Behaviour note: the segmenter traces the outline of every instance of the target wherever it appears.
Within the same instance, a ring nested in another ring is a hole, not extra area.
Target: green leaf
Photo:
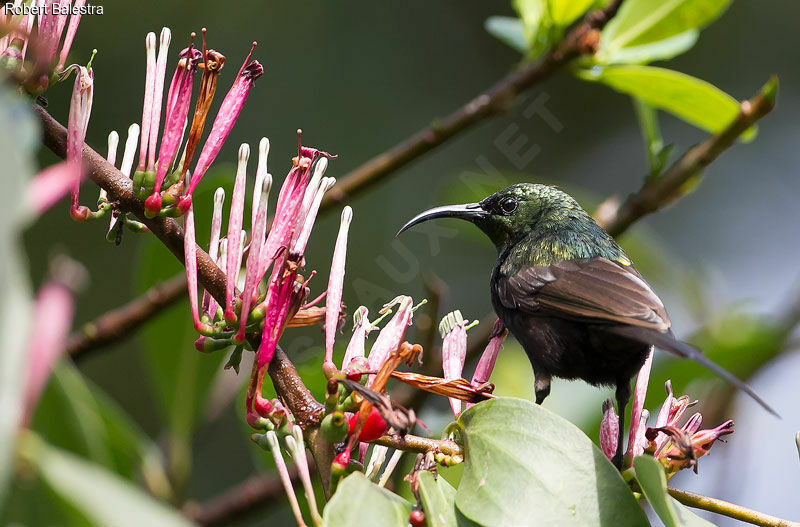
[[[3,191],[0,195],[0,288],[3,292],[0,302],[0,426],[0,509],[4,501],[12,468],[15,438],[22,414],[24,395],[25,368],[32,304],[32,297],[24,253],[19,241],[19,231],[27,219],[23,201],[19,198],[25,195],[25,188],[34,171],[33,147],[38,143],[39,130],[26,99],[20,97],[5,84],[0,89],[0,157],[3,161]]]
[[[78,457],[51,446],[34,435],[30,434],[24,438],[21,450],[23,457],[33,464],[49,488],[81,513],[93,526],[138,527],[142,525],[157,525],[161,527],[188,527],[193,524],[179,512],[156,500],[121,478],[95,464],[90,463]]]
[[[518,18],[502,16],[491,16],[485,22],[485,28],[488,33],[507,45],[523,54],[527,53],[528,45],[525,35],[522,21]]]
[[[455,503],[456,490],[441,476],[435,478],[431,472],[425,471],[418,474],[418,480],[420,497],[427,521],[428,527],[454,527],[458,525],[456,514]]]
[[[679,525],[676,513],[670,501],[670,497],[667,493],[667,483],[663,467],[650,456],[644,455],[634,458],[633,464],[637,480],[648,502],[659,517],[664,523],[665,527],[676,527]]]
[[[691,49],[699,38],[699,31],[692,29],[662,40],[635,46],[630,46],[609,52],[601,47],[594,57],[595,62],[602,64],[642,64],[659,60],[667,60],[679,55]]]
[[[667,483],[663,467],[649,455],[644,455],[634,458],[633,465],[637,480],[648,502],[666,527],[708,527],[713,525],[690,511],[668,494]]]
[[[323,516],[323,527],[336,527],[348,525],[357,526],[363,525],[373,527],[407,527],[412,504],[393,493],[371,482],[360,472],[354,472],[342,481],[339,485],[336,492],[325,508]]]
[[[601,82],[622,93],[637,97],[653,107],[664,110],[700,128],[712,133],[718,133],[725,129],[739,114],[739,104],[737,100],[709,83],[691,76],[672,70],[650,66],[628,65],[621,65],[582,71],[577,74],[585,80]],[[756,132],[752,129],[742,135],[743,140],[750,140]]]
[[[563,418],[531,402],[508,398],[499,398],[472,406],[458,418],[465,449],[465,467],[456,497],[456,506],[466,517],[482,525],[527,525],[533,517],[540,525],[648,526],[647,519],[620,474],[585,434]]]
[[[553,23],[558,26],[564,27],[569,25],[582,15],[593,5],[595,0],[549,0],[549,5],[550,13]]]
[[[692,30],[698,30],[714,21],[728,6],[731,0],[626,0],[616,15],[603,30],[600,45],[600,59],[612,63],[614,56],[624,48],[634,47],[665,40]]]
[[[552,21],[549,15],[548,0],[513,0],[512,4],[522,20],[524,37],[527,43],[526,49],[529,58],[535,58],[550,46],[552,38],[551,32],[552,26]]]

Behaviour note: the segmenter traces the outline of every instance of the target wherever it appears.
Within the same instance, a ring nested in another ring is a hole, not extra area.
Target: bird
[[[541,404],[550,393],[552,378],[579,379],[596,386],[614,387],[620,420],[617,447],[612,463],[621,470],[625,411],[631,395],[631,380],[642,367],[652,347],[698,362],[733,384],[774,415],[775,411],[741,380],[709,359],[697,348],[676,338],[663,302],[634,266],[632,261],[611,235],[598,225],[573,197],[553,186],[531,183],[519,183],[500,190],[477,203],[436,207],[418,214],[401,228],[398,235],[416,225],[437,218],[455,218],[471,222],[486,234],[497,249],[498,257],[491,273],[490,286],[491,303],[496,314],[525,350],[533,369],[536,404]]]

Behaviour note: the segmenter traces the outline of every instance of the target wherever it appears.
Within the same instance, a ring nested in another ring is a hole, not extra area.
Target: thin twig
[[[122,306],[107,312],[95,320],[86,324],[70,336],[66,350],[73,360],[77,361],[89,356],[91,352],[131,335],[136,328],[150,320],[158,314],[185,296],[187,292],[187,284],[185,274],[180,274],[166,281],[158,283],[152,287],[142,295]]]
[[[183,507],[184,514],[197,524],[204,527],[211,527],[221,525],[228,525],[236,520],[244,517],[251,512],[260,508],[264,502],[282,498],[285,494],[281,480],[273,474],[268,475],[264,474],[251,477],[209,501],[202,504],[192,502]],[[289,474],[293,484],[299,483],[299,475],[296,467],[289,467]]]
[[[405,437],[385,435],[371,443],[410,452],[425,453],[429,451],[440,452],[448,456],[463,455],[463,451],[460,445],[451,440],[426,438],[408,434]]]
[[[388,150],[372,158],[345,176],[326,194],[323,205],[333,202],[343,202],[356,191],[371,185],[481,121],[507,111],[521,94],[539,83],[579,56],[595,53],[600,31],[616,13],[623,0],[614,0],[604,8],[591,13],[567,35],[559,46],[546,54],[538,61],[514,71],[446,117],[434,120],[430,125]]]
[[[644,216],[660,210],[676,200],[686,193],[686,185],[700,174],[702,170],[736,142],[740,135],[751,127],[774,108],[777,91],[777,77],[772,77],[756,96],[749,100],[742,101],[740,105],[740,113],[732,123],[721,132],[710,136],[701,143],[691,148],[659,177],[647,179],[644,184],[636,193],[632,194],[618,207],[608,207],[596,220],[602,226],[613,236],[619,236],[636,221]]]
[[[752,524],[764,527],[800,527],[800,523],[782,519],[753,510],[736,504],[682,490],[672,488],[668,488],[669,494],[682,504],[687,506],[712,512]]]

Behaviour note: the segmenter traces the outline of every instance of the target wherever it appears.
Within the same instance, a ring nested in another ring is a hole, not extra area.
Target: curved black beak
[[[425,221],[437,218],[456,218],[466,220],[474,223],[488,215],[488,213],[482,209],[480,203],[471,203],[469,204],[444,206],[432,208],[417,215],[403,226],[396,235],[397,237],[403,232],[416,225]]]

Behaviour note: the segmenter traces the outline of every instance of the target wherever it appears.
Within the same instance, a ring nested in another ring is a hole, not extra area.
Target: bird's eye
[[[517,209],[518,205],[518,201],[514,198],[508,197],[510,198],[506,198],[499,203],[500,208],[504,214],[511,214]]]

